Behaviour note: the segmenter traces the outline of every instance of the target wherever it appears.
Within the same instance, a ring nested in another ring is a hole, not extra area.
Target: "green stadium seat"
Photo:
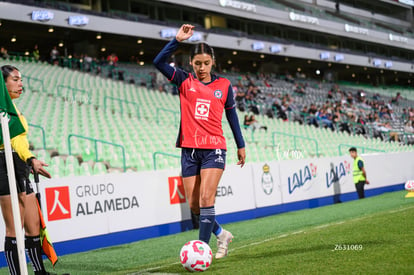
[[[108,172],[106,166],[103,162],[96,162],[93,167],[93,174],[95,175],[99,175],[106,174]]]
[[[89,162],[82,162],[79,168],[79,175],[84,176],[91,176],[92,174],[92,167]]]

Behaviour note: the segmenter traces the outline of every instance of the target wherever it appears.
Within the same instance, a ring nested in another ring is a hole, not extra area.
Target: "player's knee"
[[[198,204],[202,207],[206,207],[214,205],[214,194],[202,194],[200,197],[200,204]]]

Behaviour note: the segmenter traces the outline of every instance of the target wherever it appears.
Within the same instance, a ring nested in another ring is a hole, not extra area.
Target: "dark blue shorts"
[[[181,159],[182,177],[188,177],[192,176],[199,175],[201,169],[214,168],[224,169],[226,160],[226,150],[220,149],[202,149],[182,148]]]

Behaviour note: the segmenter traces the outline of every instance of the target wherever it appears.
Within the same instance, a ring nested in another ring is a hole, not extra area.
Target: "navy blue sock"
[[[216,219],[213,227],[212,232],[212,233],[216,235],[217,236],[222,232],[222,228],[220,224],[219,224]],[[194,229],[198,229],[199,227],[199,220],[200,214],[191,214],[194,215],[196,217],[197,223],[197,227],[194,227]]]
[[[200,210],[200,219],[199,238],[200,240],[205,242],[208,244],[210,239],[213,228],[215,224],[215,210],[214,206],[210,206],[212,207],[201,207]]]
[[[215,221],[212,232],[217,236],[222,232],[222,228],[220,224],[219,224],[216,219]]]

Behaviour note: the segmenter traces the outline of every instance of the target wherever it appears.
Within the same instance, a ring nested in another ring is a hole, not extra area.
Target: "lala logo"
[[[305,166],[303,170],[301,169],[290,177],[288,177],[288,182],[289,194],[292,194],[295,190],[295,189],[303,187],[306,184],[316,177],[317,173],[317,166],[312,163],[309,163],[311,164]]]
[[[350,174],[350,163],[346,161],[342,162],[337,166],[334,166],[332,162],[331,165],[331,169],[330,171],[326,173],[326,183],[328,189],[333,183],[338,182],[341,178],[347,176],[345,175]]]

